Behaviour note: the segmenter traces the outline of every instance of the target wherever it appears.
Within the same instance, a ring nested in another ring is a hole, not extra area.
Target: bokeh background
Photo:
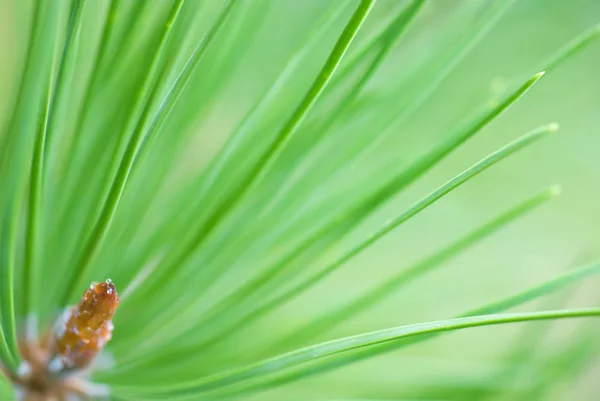
[[[545,77],[505,114],[377,212],[330,251],[331,258],[470,164],[521,134],[545,123],[558,122],[561,129],[549,138],[503,162],[457,190],[393,232],[298,299],[252,325],[236,337],[240,354],[265,347],[280,335],[350,299],[532,194],[550,185],[561,184],[562,195],[410,284],[383,302],[308,343],[409,323],[448,318],[471,308],[519,291],[600,256],[600,77],[600,41],[589,46]],[[316,158],[307,165],[319,188],[353,199],[355,184],[376,173],[383,177],[391,165],[403,166],[476,109],[505,93],[513,84],[534,74],[553,53],[600,20],[600,2],[593,0],[517,0],[487,35],[468,54],[418,110],[390,127],[380,144],[360,160],[344,166],[343,174],[330,174],[326,168],[327,157]],[[257,399],[398,399],[407,394],[418,395],[422,388],[447,392],[457,388],[475,387],[495,372],[523,330],[524,324],[463,331],[258,395]],[[175,184],[192,171],[199,171],[208,162],[260,94],[271,84],[287,60],[335,1],[305,0],[271,0],[257,34],[247,41],[226,43],[235,48],[236,58],[208,69],[202,77],[208,89],[207,103],[195,121],[193,139],[184,150],[169,181]],[[383,98],[389,115],[415,97],[468,34],[492,0],[430,0],[366,89],[365,97]],[[22,54],[20,44],[24,14],[15,11],[14,1],[0,1],[0,93],[11,93]],[[570,341],[583,321],[552,324],[540,339],[544,346],[513,386],[526,386],[547,368],[544,358]],[[340,18],[287,89],[281,114],[302,95],[319,68],[347,18]],[[600,356],[586,375],[556,382],[555,400],[594,400],[599,390]],[[336,126],[338,149],[357,137],[369,144],[370,129],[382,116],[374,113],[357,122],[350,119]],[[599,280],[593,278],[556,301],[555,307],[579,307],[596,305]],[[397,0],[380,0],[356,41],[364,40],[402,2]],[[222,285],[229,286],[245,279],[233,273]],[[108,252],[97,263],[120,263]],[[0,110],[7,110],[11,96],[0,96]],[[219,7],[208,4],[206,20],[212,19]],[[520,308],[530,310],[550,305],[543,301]],[[247,10],[265,1],[245,0]],[[226,81],[215,83],[220,75],[227,67]],[[265,132],[279,122],[265,121]],[[135,202],[133,190],[123,202]],[[146,162],[159,160],[159,150]],[[149,219],[145,228],[157,224]]]
[[[559,183],[562,188],[561,196],[431,273],[405,287],[383,303],[350,321],[324,339],[410,322],[441,319],[516,290],[525,288],[598,256],[600,242],[598,201],[600,197],[599,119],[600,95],[597,73],[600,63],[600,43],[596,43],[542,79],[538,85],[506,113],[374,217],[371,228],[421,196],[482,155],[535,126],[556,120],[561,129],[548,139],[494,168],[458,190],[378,243],[289,309],[282,310],[270,328],[277,331],[282,321],[309,320],[314,310],[322,310],[371,286],[460,235],[505,207],[548,185]],[[554,51],[597,22],[600,15],[600,3],[594,1],[524,0],[515,3],[501,20],[448,77],[433,97],[406,123],[395,127],[397,142],[387,148],[386,158],[402,161],[463,117],[473,106],[483,103],[514,80],[531,75]],[[524,326],[479,329],[458,333],[365,362],[295,385],[298,394],[306,394],[308,387],[319,395],[323,388],[330,389],[332,397],[341,393],[377,398],[398,397],[398,391],[415,385],[429,387],[474,386],[497,369],[497,362],[518,337]],[[434,41],[444,50],[464,34],[467,27],[452,25],[452,18],[478,2],[437,0],[426,5],[400,51],[395,52],[381,73],[382,87],[429,55],[427,46]],[[596,378],[600,367],[600,358],[585,377],[569,378],[556,384],[558,391],[548,399],[594,399],[598,386]],[[566,306],[582,306],[597,302],[598,279],[593,279],[566,298]],[[539,339],[548,342],[548,351],[565,345],[574,331],[572,323],[555,325],[552,335]],[[533,369],[515,385],[531,383],[540,372]]]

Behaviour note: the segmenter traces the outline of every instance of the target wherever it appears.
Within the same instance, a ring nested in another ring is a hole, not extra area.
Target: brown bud
[[[66,317],[66,321],[62,322],[57,330],[54,352],[56,356],[52,363],[59,366],[50,366],[55,370],[81,369],[89,365],[94,358],[111,338],[113,329],[112,318],[119,304],[119,299],[114,283],[109,279],[104,282],[92,284],[90,288],[86,290],[77,306],[73,307]]]

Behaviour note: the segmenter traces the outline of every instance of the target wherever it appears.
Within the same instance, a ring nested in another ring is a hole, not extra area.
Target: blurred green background
[[[600,175],[600,83],[597,73],[600,67],[600,43],[596,43],[542,79],[538,85],[505,114],[374,217],[371,228],[427,192],[486,153],[535,126],[556,120],[561,129],[549,139],[501,164],[452,194],[371,248],[290,308],[281,311],[269,328],[276,331],[284,321],[309,320],[315,310],[323,310],[363,290],[432,251],[513,203],[550,184],[559,183],[564,191],[558,198],[447,263],[443,267],[408,285],[377,307],[349,321],[325,339],[404,323],[441,319],[516,290],[526,288],[582,262],[597,257],[600,252]],[[522,0],[516,2],[502,19],[444,82],[436,93],[407,124],[397,127],[396,144],[387,149],[387,158],[401,160],[464,116],[473,106],[484,102],[515,79],[534,74],[536,68],[557,49],[600,20],[600,1]],[[458,333],[365,362],[295,385],[298,394],[329,389],[332,397],[341,393],[376,398],[393,398],[412,386],[474,386],[498,368],[495,364],[508,350],[524,327],[518,326],[486,328]],[[381,85],[414,63],[419,53],[427,53],[430,40],[449,44],[467,30],[451,23],[454,15],[477,1],[434,0],[426,4],[401,51],[394,52],[393,61],[387,63]],[[596,378],[600,371],[600,357],[596,357],[595,366],[583,377],[565,379],[556,383],[558,391],[547,399],[566,400],[594,400],[599,388]],[[597,302],[599,279],[591,279],[570,297],[568,306],[582,306]],[[556,330],[548,341],[548,350],[559,348],[572,339],[574,322],[555,324]],[[542,373],[534,370],[522,375],[516,385],[528,386]]]
[[[535,126],[558,121],[561,129],[548,139],[510,158],[456,191],[395,231],[298,299],[238,334],[240,351],[249,353],[310,319],[350,299],[532,194],[553,184],[561,184],[563,195],[407,286],[382,303],[309,343],[386,327],[451,317],[468,309],[531,286],[600,255],[600,130],[600,42],[594,43],[545,77],[516,105],[378,212],[330,252],[333,256],[478,159]],[[474,110],[503,94],[512,84],[536,73],[543,61],[583,31],[600,21],[600,2],[595,0],[517,0],[493,29],[447,77],[433,95],[412,116],[393,125],[380,145],[358,162],[346,166],[342,175],[328,175],[319,163],[327,163],[326,157],[314,161],[309,171],[333,193],[356,197],[352,187],[373,171],[385,172],[388,166],[405,164]],[[513,325],[475,329],[457,333],[255,396],[259,399],[394,399],[420,392],[419,388],[440,389],[440,400],[454,388],[474,386],[493,374],[525,326]],[[277,0],[270,3],[257,35],[237,49],[226,81],[216,83],[208,103],[196,120],[194,139],[181,155],[171,182],[177,183],[183,176],[204,166],[259,95],[270,85],[288,58],[335,0]],[[476,21],[484,11],[489,0],[430,0],[368,87],[366,96],[396,99],[385,104],[393,115],[393,104],[411,101],[432,76],[429,72],[444,65],[456,44],[468,35],[472,26],[464,21]],[[13,1],[2,0],[0,11],[0,52],[3,56],[0,75],[0,92],[11,93],[22,52],[19,44],[24,14],[15,10]],[[539,366],[533,363],[513,385],[526,386],[545,369],[544,356],[570,342],[581,321],[552,324],[553,332],[544,338]],[[584,377],[565,377],[552,400],[594,400],[599,389],[600,357]],[[289,99],[299,98],[318,70],[347,17],[340,19],[286,92]],[[592,278],[554,307],[582,307],[596,304],[600,280]],[[402,2],[394,0],[380,0],[357,40],[363,40]],[[359,138],[369,143],[369,128],[380,116],[338,127],[340,150],[346,138]],[[211,85],[224,66],[217,64],[201,77]],[[120,263],[106,251],[97,263]],[[1,96],[0,109],[6,110],[11,96]],[[160,160],[160,141],[155,153],[147,164]],[[547,305],[542,302],[521,308],[527,311]],[[266,2],[245,0],[247,9]],[[219,7],[209,4],[208,20]],[[222,285],[228,286],[243,278],[232,277]],[[133,190],[123,202],[135,202]],[[266,121],[265,127],[277,126],[277,122]]]

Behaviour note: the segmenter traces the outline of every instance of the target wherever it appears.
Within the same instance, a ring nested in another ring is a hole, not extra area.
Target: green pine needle
[[[158,387],[142,389],[135,389],[119,388],[119,392],[126,394],[143,394],[150,399],[186,399],[223,386],[229,386],[246,380],[281,371],[311,361],[335,355],[342,355],[353,350],[385,344],[390,342],[422,335],[430,335],[443,332],[492,325],[542,320],[600,316],[600,308],[550,311],[514,314],[499,314],[488,316],[475,316],[397,327],[335,340],[300,349],[253,365],[192,382],[165,388]]]

